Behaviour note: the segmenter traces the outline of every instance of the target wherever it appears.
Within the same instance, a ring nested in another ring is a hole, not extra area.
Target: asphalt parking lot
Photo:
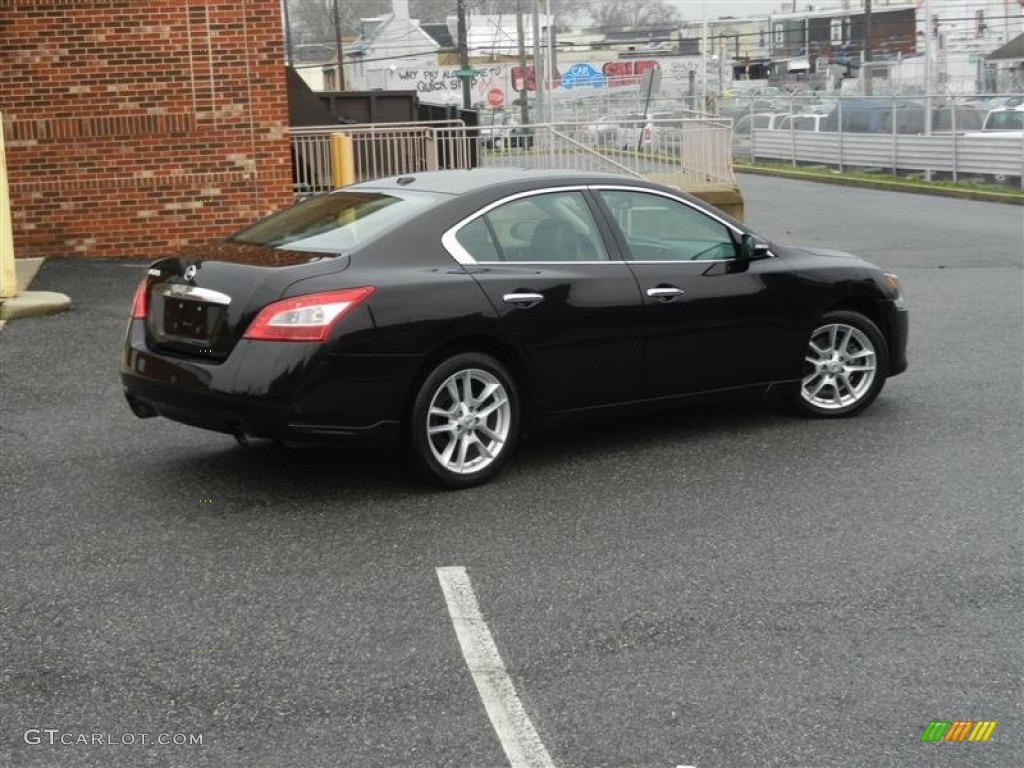
[[[48,261],[32,287],[71,294],[74,309],[60,316],[15,321],[0,330],[0,586],[0,766],[295,766],[509,766],[467,663],[437,569],[464,567],[492,640],[543,750],[520,764],[566,768],[686,766],[1014,766],[1024,752],[1022,530],[1024,507],[1024,220],[1018,207],[743,176],[749,224],[776,239],[855,251],[900,274],[911,313],[910,368],[859,418],[827,423],[801,419],[760,403],[743,403],[595,424],[527,441],[508,471],[481,489],[443,493],[418,486],[388,454],[236,446],[232,439],[159,420],[138,421],[123,402],[117,377],[118,348],[141,263]],[[921,743],[929,721],[997,721],[985,743]]]

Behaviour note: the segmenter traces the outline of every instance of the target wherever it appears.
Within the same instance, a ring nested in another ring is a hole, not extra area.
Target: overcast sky
[[[684,20],[700,20],[702,13],[702,7],[706,6],[706,11],[709,18],[714,18],[727,15],[738,16],[746,16],[758,14],[766,15],[770,12],[779,11],[783,6],[783,0],[665,0],[671,5],[675,6]],[[839,4],[830,0],[800,0],[798,8],[803,8],[812,3],[816,7]],[[785,4],[791,7],[791,1]]]

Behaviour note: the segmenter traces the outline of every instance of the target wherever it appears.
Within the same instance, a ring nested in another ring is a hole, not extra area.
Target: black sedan
[[[477,169],[423,173],[361,183],[306,201],[260,221],[218,244],[154,262],[136,292],[121,365],[125,395],[138,417],[161,416],[246,439],[254,435],[288,442],[353,441],[400,444],[425,477],[451,487],[471,486],[492,477],[509,458],[521,434],[569,417],[626,408],[671,405],[725,392],[778,391],[802,414],[823,417],[850,416],[872,403],[888,377],[906,370],[907,316],[896,277],[848,253],[773,245],[717,210],[677,190],[621,176],[545,171]]]

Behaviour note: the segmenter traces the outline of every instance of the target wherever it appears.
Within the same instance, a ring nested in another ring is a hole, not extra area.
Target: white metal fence
[[[619,173],[640,176],[652,172],[677,174],[681,185],[736,184],[732,166],[730,119],[676,119],[669,120],[627,121],[620,123],[572,123],[467,127],[460,121],[374,125],[355,125],[294,129],[291,136],[294,181],[297,194],[316,194],[332,188],[331,133],[342,132],[353,139],[354,174],[357,181],[394,175],[448,168],[495,167],[526,167]]]
[[[840,170],[859,168],[959,181],[986,181],[1024,188],[1024,130],[988,130],[990,114],[1014,110],[1024,99],[1020,94],[985,98],[918,97],[844,98],[831,101],[792,98],[781,103],[750,105],[742,112],[734,110],[735,125],[733,153],[736,158],[834,166]]]
[[[812,164],[833,165],[842,170],[849,168],[878,169],[895,174],[917,173],[965,181],[974,179],[1019,185],[1024,174],[1024,138],[1013,136],[969,136],[954,134],[925,136],[899,135],[892,136],[843,133],[818,133],[790,130],[755,130],[750,138],[750,157],[757,159],[780,160],[794,164]]]

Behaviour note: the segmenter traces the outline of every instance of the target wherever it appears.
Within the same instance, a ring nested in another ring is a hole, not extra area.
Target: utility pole
[[[545,41],[546,54],[545,59],[545,81],[547,90],[548,118],[549,123],[555,121],[554,106],[554,100],[552,90],[555,77],[556,61],[554,21],[551,11],[551,0],[546,0],[546,19],[547,23]]]
[[[864,87],[865,96],[869,96],[873,95],[873,80],[871,68],[868,66],[872,60],[872,0],[865,0],[865,13],[864,40],[861,70]]]
[[[925,16],[925,50],[924,73],[925,113],[925,135],[932,135],[932,70],[933,48],[932,36],[933,28],[930,0],[924,0],[923,8]]]
[[[545,89],[540,43],[539,0],[533,0],[533,17],[532,21],[533,35],[533,59],[536,94],[536,104],[537,108],[534,117],[535,122],[545,122],[545,111],[547,96]]]
[[[463,108],[468,110],[472,108],[471,83],[470,66],[468,48],[468,39],[465,0],[457,0],[457,24],[458,44],[460,59],[460,78],[462,86]]]
[[[522,0],[517,0],[516,12],[517,24],[518,54],[521,85],[519,91],[520,113],[520,124],[524,125],[529,124],[529,113],[527,103],[527,96],[528,90],[527,85],[526,66],[525,35],[524,22],[522,8]]]
[[[341,92],[346,90],[346,85],[343,61],[343,50],[342,33],[341,16],[339,6],[339,0],[334,0],[333,6],[333,10],[336,38],[336,45],[338,76],[338,88]]]

